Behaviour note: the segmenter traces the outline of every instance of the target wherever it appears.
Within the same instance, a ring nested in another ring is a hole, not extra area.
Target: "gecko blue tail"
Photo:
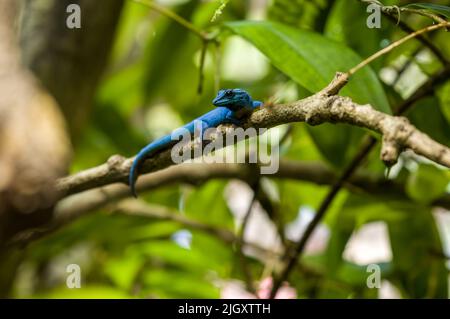
[[[131,192],[132,196],[136,198],[138,197],[136,192],[136,188],[135,186],[137,178],[138,168],[140,162],[138,158],[137,157],[134,161],[130,170],[129,177],[129,185]]]
[[[244,113],[250,113],[256,108],[262,106],[263,103],[259,101],[253,101],[251,97],[245,90],[239,89],[228,89],[219,91],[213,103],[217,108],[203,115],[180,128],[179,131],[172,132],[180,138],[185,136],[186,131],[192,135],[197,128],[196,123],[199,122],[201,130],[200,134],[203,138],[203,132],[210,127],[216,127],[222,124],[229,123],[237,125],[241,124],[241,110]],[[154,155],[162,149],[168,148],[176,143],[172,138],[173,134],[169,134],[151,143],[141,150],[135,159],[130,170],[129,177],[129,185],[133,196],[137,198],[136,187],[135,185],[138,178],[140,165],[148,158]]]
[[[140,151],[135,158],[130,170],[129,177],[129,185],[132,195],[137,198],[136,186],[136,182],[139,174],[139,169],[142,163],[148,158],[152,156],[164,148],[168,147],[172,144],[171,135],[168,135],[156,140],[149,144]]]

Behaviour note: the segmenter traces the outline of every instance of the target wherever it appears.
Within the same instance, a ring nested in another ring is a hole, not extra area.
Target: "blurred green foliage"
[[[267,100],[290,84],[295,96],[304,96],[319,90],[329,82],[337,71],[345,71],[383,47],[383,42],[391,42],[405,34],[385,18],[380,30],[366,28],[366,7],[356,1],[306,1],[272,0],[266,6],[256,1],[229,1],[222,14],[212,24],[211,20],[221,1],[194,1],[185,1],[170,8],[199,28],[218,33],[221,46],[210,45],[206,57],[204,91],[198,95],[200,40],[180,25],[132,1],[126,1],[108,70],[101,83],[92,115],[80,143],[76,146],[73,172],[101,164],[112,154],[131,156],[150,140],[209,110],[215,91],[217,72],[246,58],[246,51],[232,48],[234,59],[218,58],[233,38],[244,39],[262,53],[260,65],[271,65],[258,81],[221,79],[220,87],[241,87],[249,90],[256,99]],[[13,297],[122,298],[218,298],[222,281],[245,278],[235,245],[197,229],[188,229],[174,221],[123,214],[111,209],[103,209],[81,218],[53,234],[33,243],[26,249],[14,282]],[[367,265],[346,259],[344,253],[352,236],[371,223],[382,222],[388,229],[391,257],[378,262],[382,270],[382,278],[390,281],[403,297],[448,298],[448,269],[445,264],[444,233],[440,233],[430,203],[449,191],[450,174],[446,170],[412,156],[405,156],[394,179],[406,184],[407,200],[394,200],[366,192],[362,189],[342,191],[323,224],[329,234],[324,250],[305,255],[302,271],[295,271],[289,283],[297,289],[299,297],[377,298],[379,290],[367,288]],[[357,73],[342,93],[361,103],[369,103],[386,113],[394,109],[407,91],[418,86],[417,80],[443,68],[429,50],[416,41],[411,41]],[[187,218],[235,233],[240,225],[227,192],[232,188],[230,181],[221,180],[193,186],[171,185],[143,195],[144,201],[169,207]],[[323,162],[338,173],[356,151],[364,130],[343,125],[323,125],[318,127],[296,124],[283,149],[283,157],[295,160]],[[274,194],[270,197],[277,209],[282,234],[288,224],[298,220],[300,207],[317,208],[329,187],[298,181],[274,180],[270,185]],[[450,81],[434,95],[419,101],[407,115],[416,126],[440,142],[450,145]],[[67,289],[65,266],[70,263],[80,264],[82,271],[82,289]],[[254,255],[245,257],[255,279],[260,279],[270,268],[271,261],[259,259]],[[384,169],[375,151],[361,170],[381,177]],[[441,32],[431,36],[432,41],[450,58],[449,33]],[[415,28],[431,22],[425,18],[403,14],[405,21]],[[393,71],[399,78],[397,85],[382,76],[383,71]],[[405,4],[405,1],[385,1],[386,4]],[[250,21],[262,12],[263,21]],[[186,244],[177,239],[177,234],[185,236]],[[245,73],[256,73],[260,70],[244,69]],[[434,65],[431,73],[424,64]],[[449,1],[436,1],[443,5],[449,5]],[[395,72],[409,72],[407,77]],[[408,60],[409,68],[401,69]]]

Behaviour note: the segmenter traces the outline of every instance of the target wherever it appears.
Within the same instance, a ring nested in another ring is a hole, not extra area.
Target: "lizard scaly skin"
[[[202,132],[209,128],[213,128],[223,124],[233,124],[239,126],[242,124],[242,118],[246,115],[250,114],[254,109],[262,105],[261,101],[254,101],[246,91],[241,89],[229,89],[225,90],[220,90],[212,103],[216,108],[180,128],[189,131],[189,133],[194,134],[196,125],[200,125]],[[136,181],[138,177],[140,167],[145,160],[164,150],[169,148],[178,143],[178,140],[173,140],[171,133],[152,142],[145,147],[138,153],[133,162],[129,175],[129,185],[133,196],[137,197],[135,186]]]

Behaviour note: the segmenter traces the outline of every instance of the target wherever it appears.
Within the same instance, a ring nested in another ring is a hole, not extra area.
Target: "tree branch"
[[[227,243],[234,243],[237,239],[236,235],[231,231],[224,228],[220,228],[191,219],[175,211],[164,206],[148,204],[140,200],[134,199],[128,199],[119,202],[113,206],[113,211],[125,213],[131,216],[140,216],[152,218],[160,220],[166,220],[173,221],[183,226],[193,229],[202,231],[221,239],[223,241]]]
[[[450,62],[448,59],[437,46],[433,43],[426,37],[422,34],[416,36],[417,40],[418,40],[432,52],[440,62],[444,65],[448,65]],[[385,16],[393,23],[397,23],[398,22],[398,26],[405,32],[409,34],[414,32],[416,31],[409,26],[409,25],[402,21],[398,21],[395,16],[393,14],[386,11],[382,11]]]
[[[275,278],[271,296],[275,296],[277,291],[281,284],[286,279],[301,255],[307,242],[318,224],[325,215],[328,209],[331,205],[334,199],[346,182],[352,178],[357,170],[373,149],[377,143],[376,137],[367,134],[365,138],[362,146],[340,177],[333,185],[323,201],[313,219],[297,244],[293,252],[287,250],[285,257],[287,259],[286,266],[277,278]],[[450,75],[450,67],[448,63],[444,69],[428,79],[415,93],[395,108],[394,114],[401,115],[408,111],[417,101],[433,93],[435,86],[445,81]]]
[[[130,196],[128,186],[117,184],[113,184],[69,196],[60,201],[56,207],[51,222],[41,229],[33,229],[22,233],[14,239],[12,243],[24,245],[45,235],[52,232],[89,213],[105,207]],[[140,193],[169,185],[181,183],[199,186],[213,179],[239,179],[245,182],[251,182],[258,173],[258,166],[246,164],[182,164],[143,176],[136,185]],[[353,192],[379,196],[389,200],[409,200],[405,191],[405,185],[398,181],[387,180],[383,177],[360,172],[343,182],[342,186],[346,187]],[[309,182],[321,185],[333,185],[339,179],[334,171],[323,164],[314,162],[301,162],[281,159],[279,171],[271,177],[279,179],[288,179]],[[435,200],[432,205],[450,209],[450,195],[447,194]]]
[[[397,47],[410,40],[411,39],[421,36],[426,33],[442,28],[446,27],[450,27],[450,23],[446,21],[439,24],[428,26],[422,29],[413,32],[395,42],[394,42],[385,48],[377,52],[368,58],[363,61],[348,72],[351,75],[355,73],[360,69],[369,64],[381,56],[391,51]]]
[[[276,275],[270,296],[274,298],[283,281],[286,280],[303,252],[306,245],[314,230],[326,213],[328,209],[344,184],[357,170],[377,143],[377,140],[372,136],[367,136],[364,140],[364,144],[360,150],[354,157],[343,173],[330,190],[321,204],[317,212],[300,239],[292,250],[286,251],[284,258],[286,262],[284,267],[277,277]],[[423,97],[433,92],[433,86],[447,78],[450,70],[449,64],[444,61],[445,68],[439,73],[431,78],[423,85],[409,98],[402,103],[395,111],[395,115],[400,115],[407,111],[412,105]],[[374,60],[410,39],[417,37],[423,37],[424,33],[431,31],[430,27],[426,27],[411,34],[393,43],[384,49],[374,54],[349,71],[346,75],[347,77],[356,72]],[[383,135],[383,141],[381,158],[386,164],[390,166],[396,163],[399,153],[402,148],[395,142],[390,142],[388,135]],[[440,28],[449,26],[448,22],[444,21],[440,24]],[[347,78],[342,81],[337,80],[343,87]],[[378,5],[383,6],[377,1],[366,1],[362,0],[362,2],[378,2]],[[447,154],[449,149],[444,146],[447,150]]]
[[[406,118],[393,116],[378,111],[369,105],[360,105],[354,102],[350,98],[338,96],[328,96],[328,89],[307,98],[292,103],[263,108],[253,113],[244,127],[265,128],[271,128],[282,124],[294,122],[305,122],[312,125],[318,125],[324,123],[344,123],[368,129],[383,135],[383,143],[381,159],[390,165],[396,162],[399,155],[406,148],[435,162],[450,168],[450,152],[449,148],[434,141],[427,135],[416,129]],[[132,163],[133,158],[126,159],[117,155],[110,158],[107,163],[75,174],[61,179],[57,182],[57,187],[61,194],[67,195],[117,182],[125,183]],[[154,157],[147,160],[143,166],[141,172],[147,173],[165,168],[172,165],[171,150],[166,150]],[[223,125],[216,129],[216,134],[224,134]],[[194,148],[200,147],[192,143]]]

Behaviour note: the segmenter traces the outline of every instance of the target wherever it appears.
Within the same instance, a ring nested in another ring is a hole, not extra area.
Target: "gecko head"
[[[217,107],[226,107],[234,111],[239,110],[243,108],[251,108],[253,105],[253,101],[251,97],[245,90],[239,89],[225,89],[219,91],[216,97],[212,103]]]

